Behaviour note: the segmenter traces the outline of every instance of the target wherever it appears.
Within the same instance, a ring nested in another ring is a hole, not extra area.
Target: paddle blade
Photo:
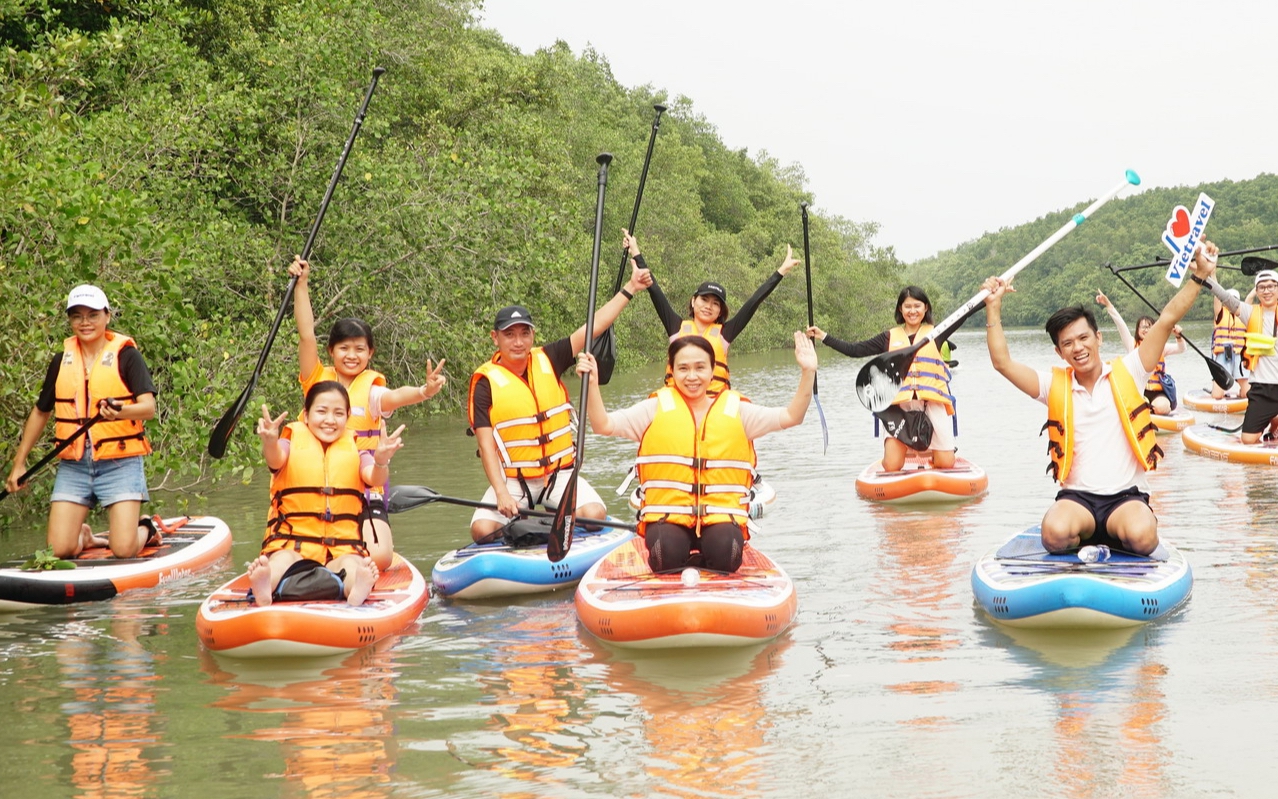
[[[598,385],[608,385],[614,369],[616,360],[616,348],[613,330],[610,326],[606,331],[591,341],[591,352],[595,357],[598,368]]]
[[[874,412],[881,412],[890,406],[898,393],[915,355],[921,346],[917,344],[909,348],[884,353],[870,360],[862,367],[856,379],[856,390],[858,397],[864,406]]]
[[[1234,384],[1234,380],[1229,371],[1219,363],[1211,359],[1205,359],[1214,383],[1224,390],[1228,390]]]
[[[820,403],[819,395],[814,392],[814,398],[818,413],[822,430],[823,438],[823,454],[828,454],[828,426],[821,402]]]
[[[396,485],[391,487],[387,497],[387,508],[389,513],[399,513],[429,504],[442,499],[441,495],[426,486],[404,485]]]
[[[577,474],[575,468],[569,476],[570,481],[559,501],[551,527],[551,534],[547,546],[547,555],[550,562],[558,562],[564,559],[570,549],[575,525],[576,492]]]
[[[246,407],[256,383],[256,378],[249,383],[233,405],[226,411],[213,430],[208,443],[207,451],[211,457],[219,459],[223,457],[226,451],[229,440],[236,426]]]
[[[1248,276],[1254,276],[1263,270],[1278,270],[1278,262],[1265,258],[1254,256],[1250,256],[1242,258],[1240,267],[1242,274]]]

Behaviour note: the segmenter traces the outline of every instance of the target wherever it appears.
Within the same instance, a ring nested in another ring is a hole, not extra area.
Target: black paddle
[[[911,347],[890,351],[877,356],[866,363],[859,372],[856,381],[857,394],[863,404],[872,411],[881,411],[890,405],[898,393],[916,353],[928,342],[947,337],[972,315],[983,307],[983,302],[989,292],[983,289],[936,326],[925,337],[918,337]],[[1000,279],[1008,282],[1025,267],[1074,229],[1082,224],[1088,217],[1129,185],[1139,185],[1141,179],[1134,171],[1128,170],[1124,180],[1081,212],[1074,215],[1066,224],[1005,272]]]
[[[1242,258],[1241,265],[1241,271],[1244,275],[1253,277],[1261,271],[1266,270],[1278,270],[1278,262],[1269,259],[1253,256]]]
[[[1263,269],[1278,269],[1278,263],[1265,258],[1243,258],[1240,267],[1219,264],[1217,269],[1228,269],[1241,271],[1245,276],[1253,276]],[[1219,260],[1228,257],[1278,249],[1278,244],[1260,247],[1248,248],[1218,253]],[[1118,271],[1129,271],[1168,266],[1170,262],[1170,258],[1159,258],[1153,262],[1139,265],[1118,268]]]
[[[280,306],[249,382],[237,399],[224,414],[212,432],[208,444],[207,451],[213,458],[220,458],[224,455],[231,435],[246,407],[260,376],[291,299],[298,277],[290,277]],[[373,77],[360,106],[351,131],[339,158],[300,257],[304,260],[308,260],[331,199],[355,140],[361,128],[366,111],[379,79],[386,69],[380,67],[373,69]]]
[[[596,360],[598,371],[597,379],[599,385],[607,385],[615,366],[616,350],[614,334],[615,323],[594,340],[590,349]],[[652,125],[646,154],[642,169],[628,230],[631,235],[635,235],[638,216],[651,159],[660,124],[660,117],[667,107],[659,104],[652,106],[656,112]],[[613,289],[614,296],[622,287],[627,263],[629,259],[627,250],[623,245],[620,265]]]
[[[804,249],[808,320],[808,327],[814,326],[813,294],[812,288],[810,256],[808,202],[802,202],[801,207]],[[814,375],[813,396],[818,412],[823,434],[823,454],[828,453],[828,427],[819,397],[817,379]]]
[[[25,485],[29,480],[33,476],[79,438],[87,433],[90,427],[103,419],[100,411],[77,429],[67,438],[60,443],[50,452],[42,458],[33,466],[27,469],[18,479],[19,486]],[[6,488],[0,491],[0,500],[4,499],[11,493]],[[113,400],[103,400],[111,403],[118,411],[119,405]]]
[[[582,375],[577,418],[578,427],[573,468],[554,514],[550,538],[547,545],[547,557],[552,562],[561,561],[569,551],[575,526],[576,484],[584,457],[584,445],[587,427],[587,403],[589,374]],[[590,276],[584,350],[590,351],[592,344],[602,231],[603,214],[609,165],[614,157],[608,153],[602,153],[597,157],[598,169],[596,214]]]
[[[396,485],[390,489],[387,500],[389,513],[399,513],[437,502],[441,502],[466,507],[499,510],[498,506],[494,504],[440,495],[428,486]],[[636,530],[638,525],[609,519],[605,520],[583,518],[575,520],[580,523],[595,526]],[[554,518],[556,513],[520,508],[520,516],[544,518]]]
[[[1204,353],[1186,337],[1182,337],[1186,344],[1206,361],[1214,383],[1227,391],[1235,382],[1227,369]],[[1116,269],[1112,265],[1107,264],[1111,272],[1135,295],[1157,314],[1162,312],[1151,303]]]

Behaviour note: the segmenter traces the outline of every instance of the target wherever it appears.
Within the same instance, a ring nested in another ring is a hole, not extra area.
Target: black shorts
[[[1278,414],[1278,385],[1252,382],[1247,394],[1248,405],[1245,411],[1241,432],[1245,433],[1256,434],[1264,432],[1270,423]]]
[[[1067,489],[1060,490],[1056,496],[1056,500],[1069,500],[1084,507],[1091,513],[1096,525],[1093,536],[1084,540],[1089,544],[1103,544],[1121,549],[1124,545],[1116,537],[1108,533],[1106,526],[1108,519],[1117,508],[1128,502],[1138,501],[1148,506],[1149,495],[1134,487],[1116,494],[1110,495]]]
[[[1159,390],[1146,389],[1144,393],[1145,398],[1152,403],[1152,401],[1159,397],[1166,397],[1165,391]]]

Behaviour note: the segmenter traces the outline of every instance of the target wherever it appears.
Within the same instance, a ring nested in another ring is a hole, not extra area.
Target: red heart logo
[[[1171,230],[1174,237],[1179,238],[1187,236],[1190,231],[1190,221],[1188,211],[1183,207],[1176,207],[1171,225]]]

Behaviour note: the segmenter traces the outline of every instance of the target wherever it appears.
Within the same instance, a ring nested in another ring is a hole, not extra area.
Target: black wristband
[[[621,294],[627,298],[627,300],[633,299],[633,295],[623,287],[619,290]]]
[[[1190,279],[1195,282],[1202,286],[1206,286],[1207,284],[1206,280],[1200,278],[1196,275],[1191,273],[1189,276]]]

